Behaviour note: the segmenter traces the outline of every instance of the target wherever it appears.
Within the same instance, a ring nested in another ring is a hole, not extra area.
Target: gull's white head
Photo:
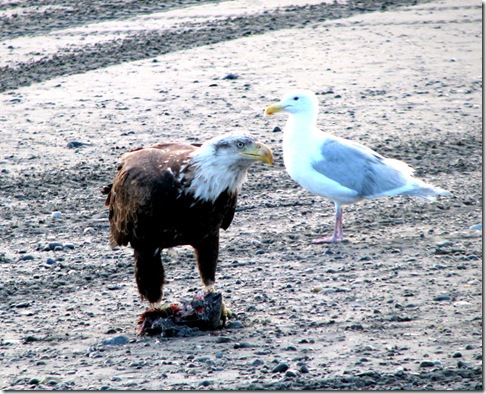
[[[317,117],[318,109],[318,101],[316,96],[311,90],[294,90],[287,93],[281,101],[266,108],[265,115],[272,115],[278,112],[286,112],[294,115],[299,114],[303,114],[310,117]]]

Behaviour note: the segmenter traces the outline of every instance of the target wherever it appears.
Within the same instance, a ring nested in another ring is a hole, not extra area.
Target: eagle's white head
[[[196,199],[201,199],[207,201],[214,201],[226,190],[230,193],[237,193],[246,179],[248,169],[254,162],[259,161],[269,164],[273,164],[273,155],[271,150],[268,146],[252,137],[247,135],[233,134],[226,134],[226,135],[214,137],[206,142],[198,149],[191,154],[193,180],[187,190],[193,193]]]

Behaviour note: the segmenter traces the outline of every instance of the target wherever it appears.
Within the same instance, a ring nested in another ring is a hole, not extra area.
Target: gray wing
[[[388,163],[387,160],[376,152],[365,146],[355,142],[335,137],[332,137],[324,141],[321,147],[321,157],[313,163],[313,168],[326,177],[335,181],[344,186],[357,192],[360,197],[371,197],[401,187],[407,183],[406,175],[396,168]]]

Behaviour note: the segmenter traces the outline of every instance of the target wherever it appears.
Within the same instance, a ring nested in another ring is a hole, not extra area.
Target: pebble
[[[67,148],[72,149],[78,148],[83,146],[86,145],[90,145],[87,143],[76,141],[72,141],[67,144]]]
[[[309,370],[307,366],[305,365],[301,365],[299,369],[300,372],[303,373],[309,373]]]
[[[21,259],[18,260],[25,261],[33,260],[36,258],[32,255],[30,254],[26,254],[19,258]]]
[[[239,78],[239,75],[238,74],[231,73],[227,74],[224,78],[223,76],[223,80],[235,80]]]
[[[277,126],[276,125],[272,131],[275,132],[281,132],[282,131],[280,127]]]
[[[42,251],[51,251],[53,250],[58,251],[63,250],[63,244],[59,242],[49,242],[42,247]]]
[[[258,366],[264,364],[264,362],[260,359],[256,359],[250,364],[253,366]]]
[[[470,227],[471,230],[475,230],[482,231],[482,223],[478,223],[480,224],[476,224],[471,226]]]
[[[462,357],[462,353],[460,352],[457,352],[453,353],[452,357],[454,358],[458,358]]]
[[[209,380],[205,380],[201,382],[200,385],[206,387],[211,385],[213,383]]]
[[[244,326],[242,322],[237,320],[238,321],[233,321],[229,322],[226,326],[226,328],[233,329],[239,329],[244,328]]]
[[[434,264],[432,268],[433,270],[437,270],[449,268],[447,266],[440,264]]]
[[[235,349],[242,348],[249,348],[253,346],[248,342],[242,342],[240,343],[235,343],[234,346]]]
[[[129,343],[129,341],[130,341],[128,337],[123,335],[120,335],[115,337],[103,340],[101,343],[104,345],[121,345]]]
[[[280,373],[285,372],[289,369],[289,365],[285,363],[281,362],[283,363],[279,363],[272,371],[274,373]]]
[[[436,242],[435,247],[445,247],[452,246],[453,244],[453,242],[449,241],[442,241],[437,243]]]
[[[297,377],[298,375],[299,374],[295,371],[290,369],[286,371],[285,374],[286,377]]]
[[[54,218],[60,218],[62,217],[62,213],[59,211],[55,211],[51,213],[51,217]]]
[[[334,289],[326,289],[321,291],[323,295],[324,294],[329,294],[334,293],[337,291]]]
[[[422,368],[433,367],[435,366],[434,362],[432,361],[425,360],[420,363],[420,367]]]
[[[470,344],[466,345],[465,349],[467,350],[471,350],[474,349],[474,346]]]
[[[229,337],[221,336],[216,338],[216,343],[228,343],[233,341],[233,339]]]
[[[56,264],[56,261],[52,258],[47,258],[46,263],[50,265]]]
[[[433,298],[434,301],[448,301],[452,298],[448,295],[438,295]]]
[[[398,376],[404,375],[405,374],[404,369],[403,367],[399,367],[395,369],[394,374]]]

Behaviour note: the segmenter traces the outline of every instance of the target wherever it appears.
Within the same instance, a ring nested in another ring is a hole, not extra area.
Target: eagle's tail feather
[[[142,250],[136,249],[134,251],[135,265],[135,276],[138,290],[142,298],[147,300],[152,304],[157,303],[162,299],[162,290],[165,283],[165,275],[163,266],[161,260],[161,251],[158,247],[157,249]]]

